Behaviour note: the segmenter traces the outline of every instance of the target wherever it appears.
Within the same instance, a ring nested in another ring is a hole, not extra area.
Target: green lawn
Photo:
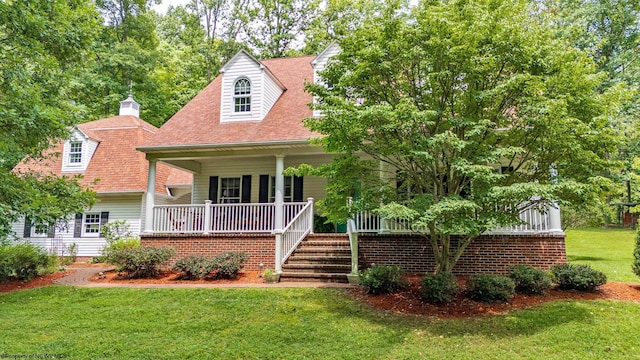
[[[607,275],[609,281],[627,281],[638,282],[640,279],[632,272],[631,267],[633,260],[634,239],[635,231],[626,229],[581,229],[566,231],[566,249],[568,261],[574,263],[588,264],[595,269],[602,271]]]
[[[372,311],[352,300],[340,289],[93,289],[50,286],[44,288],[0,294],[0,355],[60,354],[72,359],[422,359],[600,359],[604,358],[635,359],[640,351],[640,304],[613,301],[555,302],[531,309],[497,316],[489,316],[463,320],[445,320],[399,316]]]

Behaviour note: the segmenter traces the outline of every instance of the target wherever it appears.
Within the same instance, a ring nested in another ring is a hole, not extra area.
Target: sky
[[[190,0],[162,0],[162,4],[152,6],[152,10],[153,9],[159,13],[164,14],[165,14],[169,6],[172,5],[174,6],[187,4]]]

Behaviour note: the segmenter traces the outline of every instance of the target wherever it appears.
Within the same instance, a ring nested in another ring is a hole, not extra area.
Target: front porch
[[[192,254],[214,255],[226,251],[243,251],[248,253],[247,269],[258,270],[273,268],[279,273],[297,280],[304,278],[346,280],[348,274],[357,274],[361,268],[359,264],[368,266],[372,263],[386,263],[402,265],[408,271],[428,272],[430,266],[428,245],[403,222],[382,219],[371,213],[359,213],[349,220],[346,234],[330,236],[325,244],[317,244],[324,254],[324,259],[316,254],[307,254],[309,246],[318,242],[320,235],[307,239],[314,231],[314,200],[310,198],[305,202],[282,203],[278,207],[275,203],[213,204],[210,200],[202,204],[180,205],[157,205],[153,207],[150,229],[142,235],[144,245],[171,246],[178,250],[176,259]],[[510,227],[494,229],[482,235],[478,242],[480,247],[473,246],[469,251],[469,259],[461,262],[460,271],[505,271],[509,265],[525,262],[547,268],[555,263],[564,261],[564,234],[560,228],[559,209],[553,208],[544,213],[532,208],[521,212],[522,223]],[[333,244],[340,249],[329,249]],[[337,262],[328,261],[333,256]]]

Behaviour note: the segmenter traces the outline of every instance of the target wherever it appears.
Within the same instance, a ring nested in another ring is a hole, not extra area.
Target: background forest
[[[245,49],[258,58],[267,58],[313,54],[379,15],[389,2],[400,3],[402,11],[409,11],[416,1],[334,0],[191,0],[180,6],[170,6],[164,15],[152,10],[161,0],[41,0],[25,1],[1,0],[0,5],[0,179],[0,209],[5,215],[0,223],[0,229],[19,213],[27,215],[42,223],[52,222],[55,216],[86,206],[92,201],[85,196],[75,198],[67,183],[52,183],[51,179],[27,178],[19,179],[9,172],[25,155],[38,157],[52,141],[65,136],[68,126],[117,114],[119,102],[131,91],[141,106],[141,118],[159,127],[218,75],[219,68],[240,49]],[[613,95],[609,126],[618,134],[618,150],[609,157],[619,165],[603,175],[612,181],[604,185],[600,203],[577,215],[570,210],[564,211],[566,225],[589,225],[617,221],[617,208],[610,203],[624,203],[631,206],[640,199],[640,120],[640,99],[637,91],[640,84],[640,23],[640,2],[636,0],[535,0],[536,16],[547,18],[557,37],[588,53],[597,68],[597,76],[602,77],[601,94]],[[19,199],[32,199],[37,191],[67,196],[64,207],[51,199],[52,215],[42,215],[43,203],[25,202]]]

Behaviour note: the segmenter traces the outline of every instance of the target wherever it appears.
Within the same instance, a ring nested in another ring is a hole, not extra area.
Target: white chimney
[[[133,99],[132,94],[129,94],[128,98],[120,102],[119,116],[120,115],[131,115],[139,118],[139,107],[140,105]]]

